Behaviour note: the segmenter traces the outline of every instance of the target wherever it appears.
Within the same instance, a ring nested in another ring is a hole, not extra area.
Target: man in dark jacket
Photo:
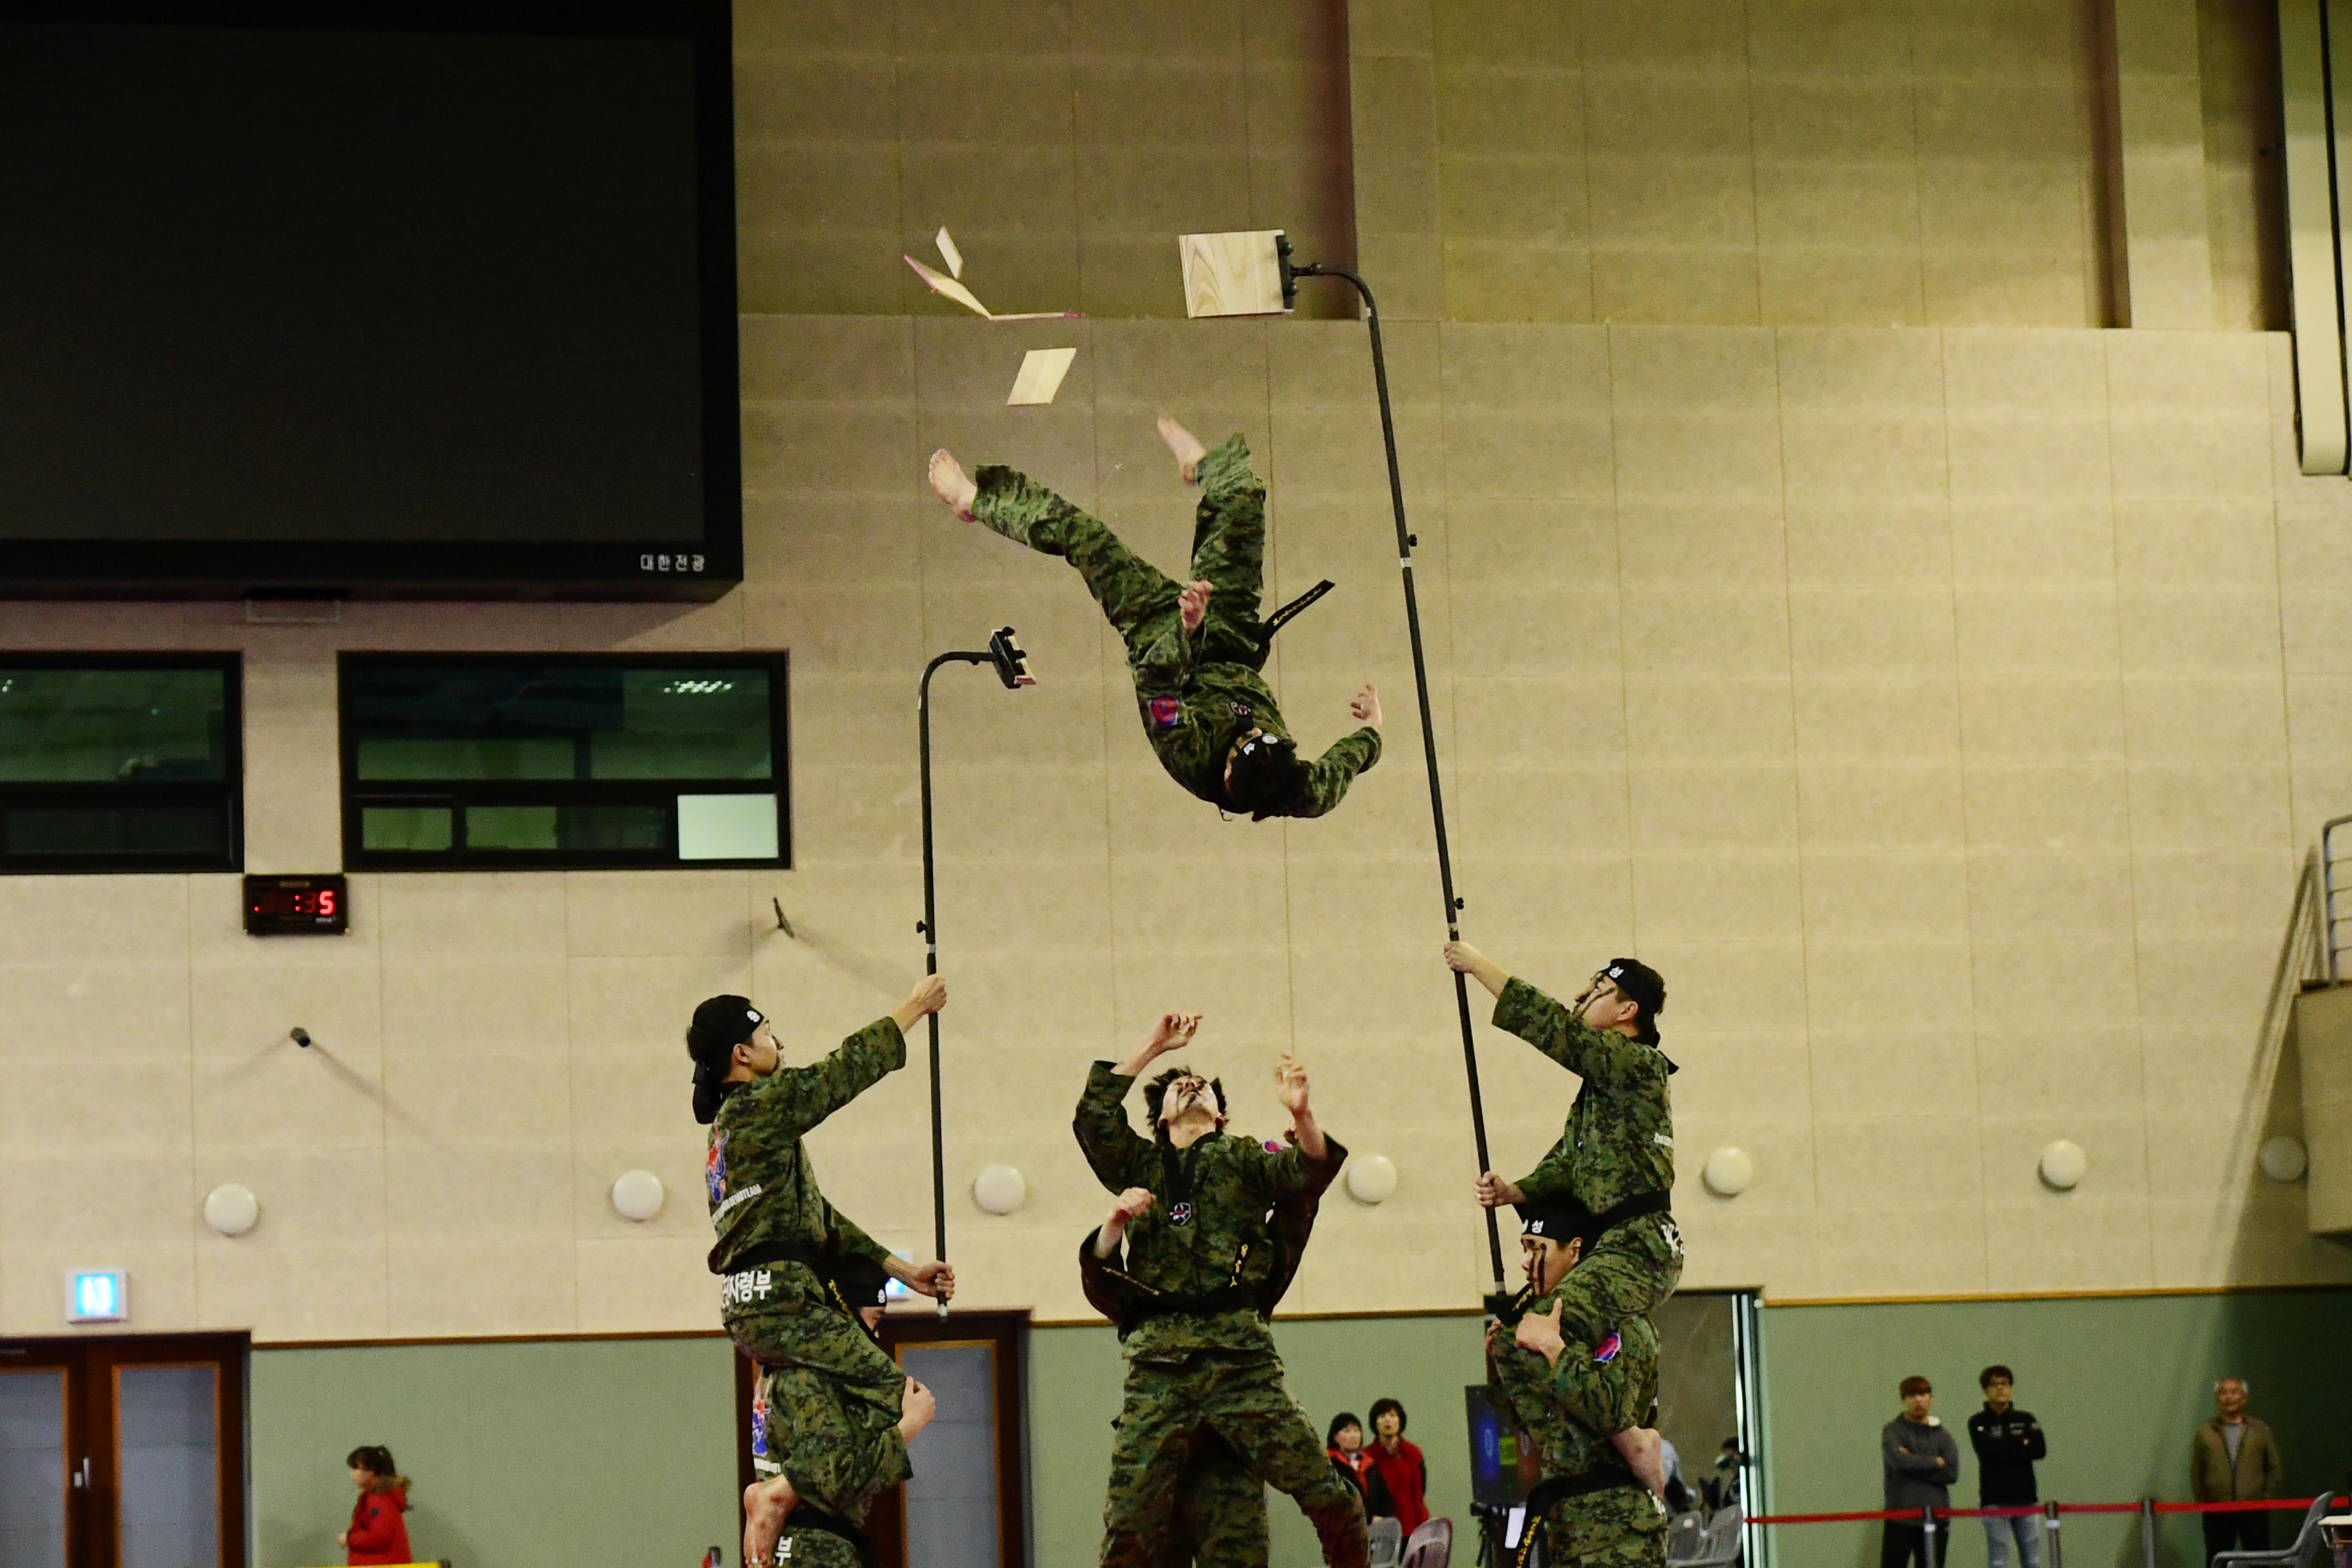
[[[1949,1489],[1960,1472],[1958,1447],[1948,1430],[1932,1414],[1932,1384],[1924,1376],[1910,1376],[1898,1385],[1905,1410],[1882,1429],[1882,1450],[1886,1510],[1931,1510],[1940,1513],[1949,1509]],[[1880,1568],[1898,1568],[1911,1559],[1927,1568],[1924,1521],[1887,1521],[1884,1525]]]
[[[2284,1475],[2278,1449],[2268,1425],[2246,1413],[2248,1387],[2242,1378],[2225,1377],[2215,1384],[2216,1416],[2200,1426],[2192,1443],[2192,1497],[2202,1502],[2275,1498],[2284,1494]],[[2269,1549],[2269,1516],[2261,1510],[2201,1515],[2209,1562],[2214,1553],[2233,1550],[2261,1551]]]
[[[1967,1426],[1979,1468],[1979,1504],[1988,1509],[2032,1506],[2040,1502],[2032,1464],[2047,1456],[2045,1436],[2033,1415],[2012,1405],[2014,1373],[2003,1364],[1985,1367],[1979,1380],[1986,1400],[1984,1409],[1970,1417]],[[2042,1528],[2039,1515],[1986,1518],[1988,1568],[2009,1568],[2009,1545],[2015,1542],[2020,1568],[2039,1568]]]

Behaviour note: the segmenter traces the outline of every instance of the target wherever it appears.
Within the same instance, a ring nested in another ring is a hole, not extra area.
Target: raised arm
[[[1129,1122],[1122,1101],[1138,1077],[1160,1057],[1190,1042],[1199,1025],[1199,1015],[1161,1014],[1142,1043],[1120,1063],[1094,1062],[1074,1117],[1074,1131],[1090,1167],[1107,1190],[1117,1194],[1131,1187],[1148,1187],[1160,1172],[1153,1141],[1137,1133]]]
[[[1346,1157],[1346,1149],[1323,1131],[1309,1105],[1309,1084],[1305,1068],[1286,1052],[1278,1058],[1275,1073],[1278,1098],[1291,1115],[1294,1141],[1278,1152],[1256,1151],[1265,1163],[1263,1179],[1267,1183],[1269,1198],[1279,1199],[1318,1198],[1330,1184]]]
[[[1337,807],[1356,776],[1372,767],[1380,758],[1382,744],[1378,731],[1367,724],[1334,742],[1310,767],[1300,796],[1290,815],[1304,818],[1318,817]]]
[[[1520,1037],[1581,1079],[1612,1088],[1643,1085],[1663,1078],[1666,1069],[1664,1057],[1655,1049],[1620,1033],[1594,1029],[1563,1005],[1523,980],[1512,976],[1503,984],[1493,1016],[1495,1026]]]

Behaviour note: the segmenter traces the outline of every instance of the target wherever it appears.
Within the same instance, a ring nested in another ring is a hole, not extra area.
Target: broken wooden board
[[[1183,235],[1179,237],[1187,315],[1191,318],[1286,313],[1277,243],[1283,230]]]

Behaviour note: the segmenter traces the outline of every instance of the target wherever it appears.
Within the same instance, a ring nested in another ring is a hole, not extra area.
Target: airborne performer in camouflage
[[[1349,705],[1362,727],[1337,742],[1311,766],[1302,760],[1262,672],[1273,631],[1260,615],[1265,548],[1265,487],[1252,470],[1247,447],[1238,434],[1212,451],[1171,417],[1162,416],[1160,432],[1177,457],[1182,479],[1202,487],[1188,584],[1181,585],[1130,552],[1103,522],[1011,468],[983,464],[971,479],[946,450],[933,454],[929,472],[934,489],[958,515],[1045,553],[1065,556],[1076,567],[1128,647],[1140,717],[1152,748],[1170,774],[1198,798],[1255,817],[1322,816],[1339,804],[1355,775],[1373,766],[1381,753],[1378,689],[1367,684]]]
[[[856,1320],[834,1277],[845,1254],[864,1258],[919,1292],[947,1300],[954,1289],[953,1271],[943,1262],[911,1265],[890,1254],[824,1200],[802,1140],[808,1131],[906,1061],[905,1031],[945,1004],[945,982],[930,975],[892,1014],[864,1027],[818,1063],[783,1068],[770,1019],[741,996],[713,996],[697,1008],[687,1041],[695,1064],[694,1114],[709,1128],[705,1172],[715,1238],[709,1267],[722,1279],[721,1318],[731,1338],[761,1366],[767,1407],[755,1436],[755,1468],[766,1478],[746,1489],[744,1563],[766,1564],[788,1514],[805,1531],[833,1530],[849,1541],[873,1494],[908,1475],[902,1423],[929,1401]],[[815,1435],[812,1452],[795,1451],[791,1440],[805,1430]],[[862,1429],[878,1434],[870,1445],[844,1435]]]
[[[1475,979],[1498,999],[1493,1023],[1527,1041],[1582,1080],[1559,1139],[1530,1173],[1515,1184],[1486,1171],[1475,1184],[1476,1199],[1483,1206],[1572,1204],[1595,1216],[1595,1239],[1564,1294],[1563,1333],[1588,1344],[1602,1340],[1622,1321],[1650,1312],[1671,1294],[1681,1278],[1685,1249],[1670,1214],[1674,1143],[1668,1080],[1675,1067],[1659,1048],[1655,1017],[1665,1001],[1664,983],[1654,971],[1633,959],[1612,959],[1570,1008],[1457,940],[1444,948],[1448,967]],[[1622,1455],[1654,1492],[1664,1489],[1663,1466],[1656,1435],[1628,1427],[1612,1434]]]
[[[1179,1479],[1172,1530],[1158,1555],[1162,1568],[1265,1568],[1270,1554],[1265,1486],[1255,1468],[1213,1432],[1195,1433],[1189,1460]],[[1087,1300],[1118,1327],[1122,1341],[1143,1318],[1147,1293],[1124,1268],[1123,1247],[1126,1227],[1158,1201],[1148,1188],[1133,1187],[1118,1195],[1106,1220],[1079,1247],[1081,1282]],[[1276,1197],[1267,1216],[1274,1262],[1258,1289],[1256,1307],[1261,1319],[1268,1319],[1295,1276],[1328,1177]],[[1326,1163],[1334,1171],[1344,1163],[1347,1151],[1328,1134]]]
[[[1563,1205],[1523,1205],[1523,1251],[1528,1284],[1517,1300],[1516,1330],[1490,1322],[1487,1333],[1488,1374],[1496,1403],[1535,1447],[1539,1479],[1528,1500],[1528,1526],[1506,1568],[1525,1568],[1540,1534],[1551,1563],[1583,1568],[1664,1568],[1666,1521],[1664,1507],[1614,1451],[1608,1434],[1643,1427],[1655,1402],[1658,1340],[1647,1318],[1631,1315],[1604,1335],[1589,1339],[1563,1330],[1569,1289],[1597,1229],[1596,1217]]]
[[[1190,1042],[1199,1017],[1169,1013],[1125,1063],[1095,1063],[1075,1117],[1078,1142],[1099,1182],[1115,1194],[1143,1188],[1152,1200],[1125,1224],[1126,1266],[1115,1273],[1140,1300],[1127,1323],[1123,1345],[1129,1366],[1124,1407],[1115,1429],[1101,1563],[1108,1568],[1160,1564],[1176,1531],[1179,1494],[1191,1459],[1203,1438],[1218,1438],[1265,1480],[1293,1497],[1316,1528],[1330,1568],[1364,1568],[1366,1526],[1357,1492],[1329,1463],[1318,1436],[1284,1387],[1280,1363],[1259,1307],[1269,1279],[1287,1269],[1268,1211],[1328,1185],[1340,1160],[1309,1110],[1307,1074],[1287,1055],[1276,1066],[1278,1093],[1293,1120],[1297,1146],[1277,1153],[1223,1133],[1224,1097],[1216,1084],[1176,1068],[1153,1080],[1145,1098],[1156,1136],[1146,1140],[1132,1130],[1120,1102],[1150,1061]]]

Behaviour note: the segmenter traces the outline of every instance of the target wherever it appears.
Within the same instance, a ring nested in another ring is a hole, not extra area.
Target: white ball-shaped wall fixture
[[[992,1215],[1009,1215],[1024,1205],[1027,1194],[1025,1179],[1017,1168],[1005,1164],[992,1164],[982,1170],[973,1181],[972,1194],[975,1203],[984,1211]]]
[[[203,1211],[206,1224],[219,1235],[232,1237],[240,1237],[251,1231],[258,1222],[259,1207],[256,1194],[247,1187],[234,1183],[218,1185],[205,1196]]]
[[[1708,1189],[1718,1196],[1728,1198],[1739,1195],[1752,1184],[1755,1174],[1755,1161],[1747,1152],[1734,1145],[1715,1149],[1708,1156],[1703,1169],[1703,1179]]]
[[[2280,1134],[2266,1140],[2259,1151],[2259,1163],[2264,1174],[2273,1180],[2284,1183],[2295,1181],[2304,1175],[2308,1163],[2307,1151],[2303,1142],[2293,1135]]]
[[[611,1191],[611,1201],[616,1212],[632,1222],[641,1223],[651,1220],[660,1212],[666,1200],[666,1192],[658,1177],[648,1170],[634,1169],[624,1173],[614,1182]]]
[[[1350,1158],[1346,1170],[1346,1186],[1351,1197],[1366,1205],[1376,1205],[1387,1200],[1396,1191],[1399,1176],[1395,1163],[1386,1155],[1371,1154]]]
[[[2061,1139],[2049,1142],[2042,1152],[2039,1162],[2039,1171],[2042,1180],[2052,1188],[2061,1191],[2071,1190],[2080,1183],[2087,1170],[2087,1156],[2081,1147],[2071,1141]]]

